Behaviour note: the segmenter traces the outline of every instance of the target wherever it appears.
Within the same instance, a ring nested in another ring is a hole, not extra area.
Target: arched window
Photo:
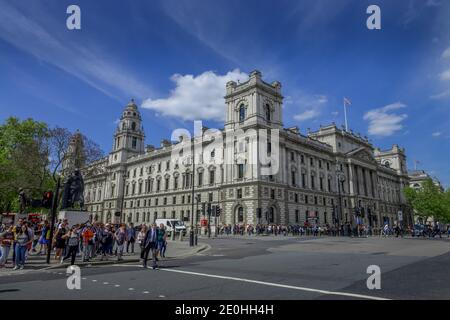
[[[240,223],[244,222],[244,211],[243,207],[239,207],[238,210],[238,218],[237,216],[238,223]]]
[[[388,161],[387,160],[384,164],[385,167],[390,168],[390,162]]]
[[[136,214],[136,222],[139,222],[140,215],[138,211]]]
[[[126,128],[126,123],[124,123],[126,122],[122,123],[122,130],[125,130]]]
[[[245,120],[245,115],[246,117],[245,113],[246,111],[245,112],[245,107],[244,105],[240,105],[239,110],[239,121],[241,122]]]
[[[136,128],[136,123],[134,122],[132,122],[132,130],[135,130]]]
[[[271,120],[271,113],[270,106],[267,104],[265,108],[266,120],[266,121],[270,122]]]

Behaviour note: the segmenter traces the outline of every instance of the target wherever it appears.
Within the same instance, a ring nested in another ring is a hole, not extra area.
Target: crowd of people
[[[362,224],[356,226],[349,223],[337,225],[324,224],[322,225],[306,222],[303,224],[285,225],[275,224],[259,224],[255,225],[249,224],[225,224],[219,227],[218,233],[224,235],[263,235],[286,236],[290,235],[295,236],[338,236],[361,237],[375,236],[386,237],[392,236],[401,237],[405,235],[429,237],[432,238],[438,236],[442,237],[442,234],[447,233],[447,237],[450,237],[450,224],[445,227],[437,222],[433,227],[430,223],[422,227],[423,231],[417,232],[422,229],[417,226],[405,228],[398,224],[391,226],[388,224],[374,227]]]
[[[167,233],[163,224],[158,227],[155,223],[149,227],[145,224],[135,227],[131,222],[128,226],[125,224],[95,223],[77,224],[70,227],[67,219],[56,221],[52,236],[50,223],[46,221],[35,223],[20,218],[17,223],[10,226],[0,225],[0,268],[10,266],[15,270],[24,268],[29,255],[46,255],[50,246],[52,257],[56,262],[61,263],[70,260],[71,265],[75,264],[77,257],[83,262],[87,262],[93,259],[103,260],[112,258],[121,261],[125,253],[135,254],[135,244],[139,245],[141,258],[146,268],[150,252],[153,263],[152,268],[157,268],[158,257],[165,257],[167,245]]]

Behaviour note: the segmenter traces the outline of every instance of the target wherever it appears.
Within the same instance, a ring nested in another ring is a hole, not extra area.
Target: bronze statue
[[[76,202],[78,202],[82,211],[84,208],[84,182],[80,172],[77,168],[68,179],[65,184],[63,194],[62,200],[61,209],[73,208]]]
[[[21,187],[19,190],[19,213],[25,213],[25,211],[27,204],[27,198],[25,192]]]

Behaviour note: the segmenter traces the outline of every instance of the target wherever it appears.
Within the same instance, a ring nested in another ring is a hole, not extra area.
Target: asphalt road
[[[358,239],[344,238],[302,238],[296,239],[291,237],[237,238],[230,237],[207,240],[200,240],[211,245],[211,249],[191,257],[162,262],[158,270],[146,269],[135,263],[81,268],[81,290],[69,290],[66,285],[67,277],[65,269],[30,271],[23,274],[10,273],[0,277],[0,300],[13,299],[170,299],[250,299],[254,300],[301,299],[450,299],[450,241],[446,239],[438,240],[383,238],[362,238]],[[366,283],[368,276],[367,267],[371,265],[378,265],[381,271],[381,289],[368,290]]]

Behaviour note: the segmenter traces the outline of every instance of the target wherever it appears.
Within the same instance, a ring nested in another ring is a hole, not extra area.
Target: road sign
[[[403,221],[403,216],[402,211],[398,211],[398,219],[399,221]]]

